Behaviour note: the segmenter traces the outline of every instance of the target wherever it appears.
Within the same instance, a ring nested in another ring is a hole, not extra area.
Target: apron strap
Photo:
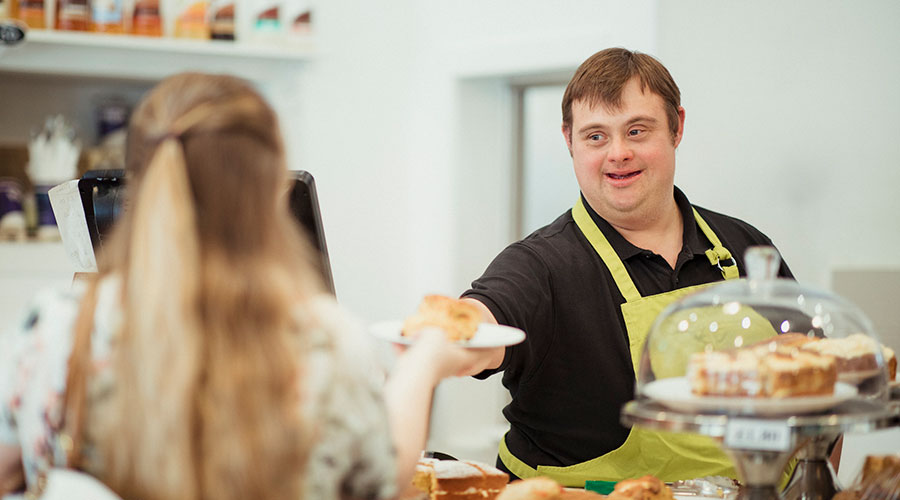
[[[580,195],[572,210],[573,218],[581,231],[604,262],[611,273],[620,291],[627,302],[632,302],[642,298],[621,260],[588,213]],[[705,252],[710,264],[719,268],[725,280],[739,278],[739,273],[736,263],[731,254],[724,246],[712,230],[695,209],[693,209],[693,214],[698,225],[713,247]]]
[[[606,265],[624,298],[628,302],[639,300],[641,296],[620,259],[598,227],[591,218],[586,209],[580,196],[572,210],[573,217],[577,225]]]
[[[708,239],[713,244],[713,248],[704,251],[711,265],[717,266],[726,280],[739,278],[739,272],[735,261],[731,253],[723,246],[718,238],[696,209],[692,207],[695,218],[701,230]]]

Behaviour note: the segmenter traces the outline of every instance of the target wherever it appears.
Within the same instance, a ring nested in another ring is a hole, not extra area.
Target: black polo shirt
[[[503,250],[463,295],[485,303],[499,323],[524,329],[528,338],[519,345],[508,347],[500,369],[480,373],[478,379],[503,370],[503,383],[513,398],[503,412],[512,427],[505,440],[511,452],[529,465],[568,466],[601,456],[621,446],[630,431],[620,424],[620,407],[634,396],[635,378],[621,306],[625,301],[606,266],[578,227],[569,210],[551,223]],[[684,220],[683,246],[673,270],[661,256],[632,245],[584,202],[587,211],[618,254],[642,297],[724,279],[719,269],[711,264],[703,252],[713,247],[697,225],[687,197],[675,187],[675,199]],[[696,209],[736,260],[741,276],[745,276],[744,253],[748,246],[773,244],[764,234],[743,221],[698,207]],[[779,276],[792,277],[789,269],[783,262]]]

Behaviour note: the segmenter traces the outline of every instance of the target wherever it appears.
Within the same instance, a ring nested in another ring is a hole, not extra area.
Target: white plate
[[[474,348],[484,348],[506,346],[517,344],[525,340],[525,333],[519,329],[507,326],[488,323],[481,323],[472,338],[467,341],[460,341],[464,346]],[[412,344],[416,338],[401,335],[403,321],[388,321],[374,324],[370,326],[370,332],[377,337],[394,343],[405,344]]]
[[[691,393],[690,385],[687,377],[674,377],[650,382],[643,387],[643,394],[674,410],[690,412],[733,413],[768,416],[812,413],[830,408],[856,396],[858,391],[856,387],[842,382],[836,382],[834,394],[825,396],[808,396],[775,398],[697,396]]]
[[[882,373],[881,370],[876,369],[872,370],[838,373],[838,381],[856,385],[869,378],[873,377]]]

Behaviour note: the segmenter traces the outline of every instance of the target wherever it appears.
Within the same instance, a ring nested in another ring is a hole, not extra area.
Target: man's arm
[[[475,375],[485,370],[499,368],[504,360],[506,348],[501,346],[501,347],[478,349],[482,352],[478,359],[478,363],[473,364],[465,373],[461,373],[458,375]],[[496,319],[488,308],[481,302],[475,299],[469,298],[463,298],[462,300],[474,305],[481,311],[482,317],[482,322],[494,324],[498,324]]]

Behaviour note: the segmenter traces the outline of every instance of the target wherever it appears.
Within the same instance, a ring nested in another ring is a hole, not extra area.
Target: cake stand
[[[830,446],[839,437],[841,433],[826,432],[820,435],[812,437],[807,443],[798,450],[795,456],[798,460],[794,474],[781,496],[785,500],[830,500],[837,491],[836,484],[836,474],[830,462]],[[888,411],[894,414],[884,427],[895,427],[900,426],[900,397],[888,403]]]
[[[719,441],[723,449],[733,459],[742,484],[737,500],[774,500],[780,498],[777,487],[784,469],[793,455],[801,449],[808,450],[798,456],[800,461],[791,482],[793,499],[830,499],[835,490],[833,472],[827,464],[827,447],[839,434],[847,432],[867,432],[897,424],[900,406],[882,401],[851,400],[826,411],[810,415],[770,417],[682,412],[673,410],[649,398],[628,402],[622,409],[622,422],[626,425],[635,425],[651,429],[679,432],[690,432],[709,436]],[[817,462],[824,461],[824,472]]]

